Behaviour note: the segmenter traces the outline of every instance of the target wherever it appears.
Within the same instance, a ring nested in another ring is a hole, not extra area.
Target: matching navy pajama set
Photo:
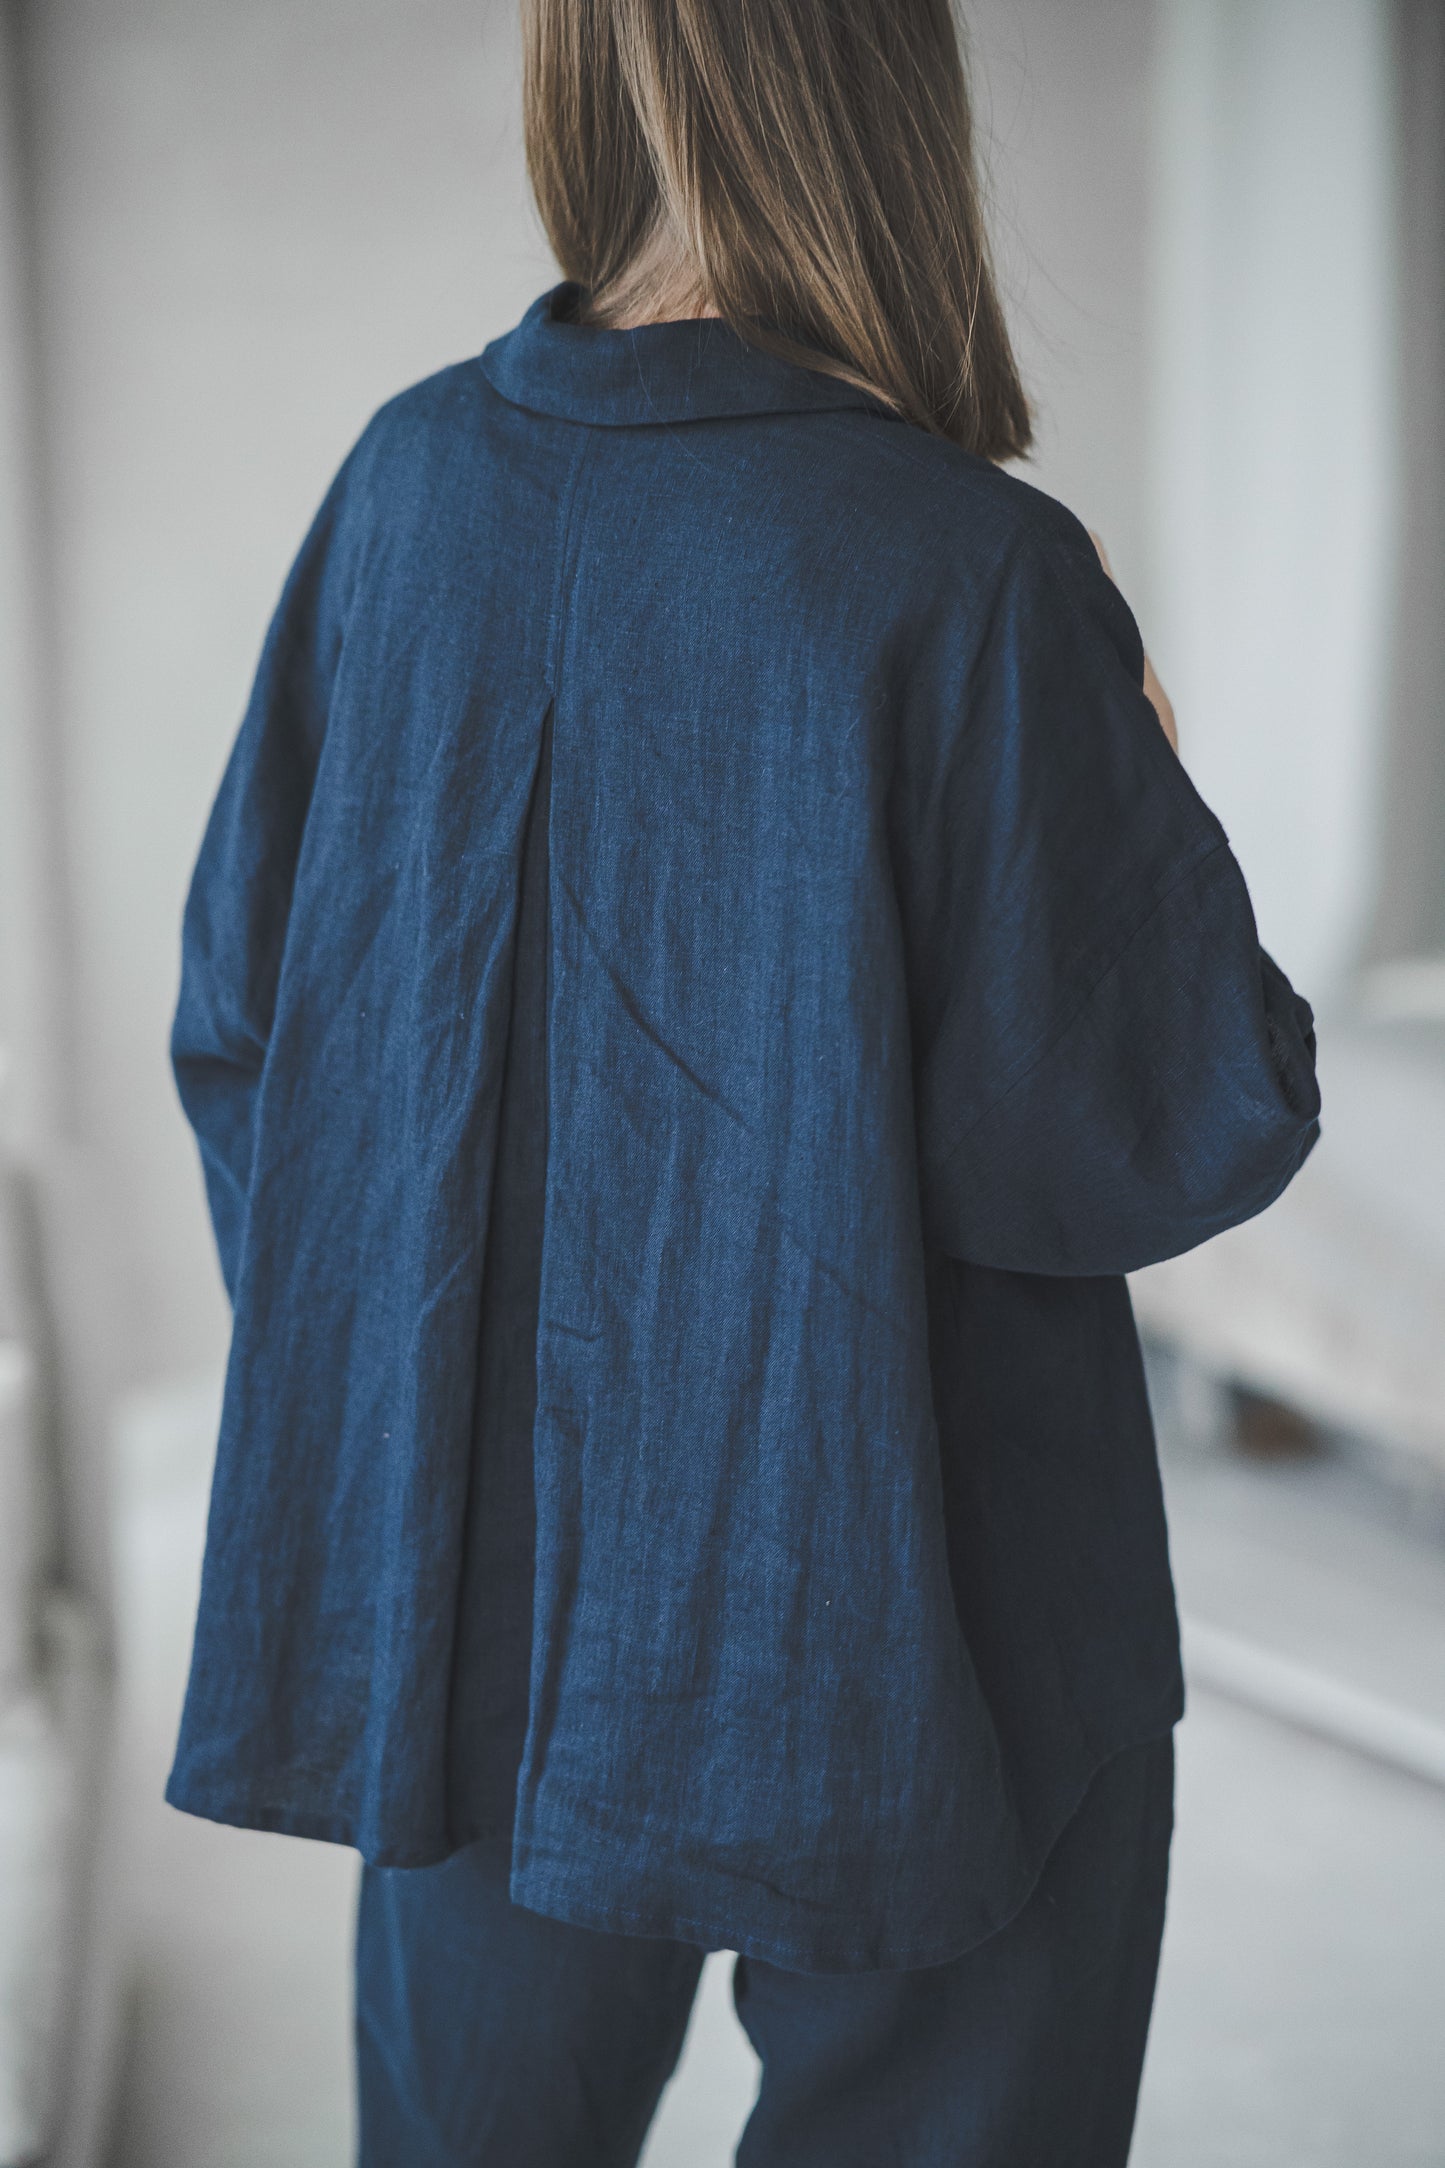
[[[1072,513],[832,376],[775,360],[715,321],[592,329],[559,286],[504,339],[383,406],[342,465],[288,578],[200,851],[185,915],[174,1068],[199,1143],[234,1322],[190,1681],[168,1798],[190,1813],[358,1848],[357,2045],[364,2168],[606,2168],[634,2161],[680,2043],[704,1950],[738,1951],[733,1993],[763,2063],[745,2168],[1116,2168],[1127,2154],[1163,1913],[1181,1671],[1158,1468],[1125,1274],[1251,1216],[1279,1195],[1317,1136],[1312,1016],[1260,945],[1240,869],[1144,697],[1138,628]]]

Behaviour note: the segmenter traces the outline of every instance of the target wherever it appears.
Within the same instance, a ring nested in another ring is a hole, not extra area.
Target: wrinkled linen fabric
[[[201,1154],[234,1323],[190,1681],[168,1798],[199,1815],[352,1844],[374,1865],[430,1864],[497,1827],[510,1833],[513,1900],[560,1920],[729,1948],[803,1972],[924,1966],[958,1956],[1017,1912],[1093,1772],[1117,1750],[1167,1731],[1183,1707],[1176,1618],[1149,1410],[1124,1275],[1261,1210],[1285,1187],[1318,1133],[1311,1013],[1260,947],[1241,871],[1145,699],[1137,626],[1067,509],[833,378],[770,358],[716,321],[605,331],[579,325],[570,286],[542,296],[515,331],[381,408],[335,479],[286,584],[201,849],[186,910],[173,1061]]]

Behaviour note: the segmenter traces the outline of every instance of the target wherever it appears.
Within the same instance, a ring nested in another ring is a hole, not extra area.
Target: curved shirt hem
[[[961,1930],[934,1943],[893,1945],[830,1940],[817,1930],[804,1937],[773,1937],[723,1928],[718,1922],[684,1916],[664,1904],[653,1907],[595,1906],[576,1893],[579,1877],[565,1868],[514,1870],[509,1884],[512,1901],[544,1916],[594,1931],[689,1943],[710,1951],[725,1950],[801,1974],[834,1976],[923,1969],[960,1960],[1009,1926],[1031,1900],[1053,1851],[1100,1771],[1120,1754],[1146,1746],[1169,1733],[1182,1714],[1182,1696],[1176,1691],[1171,1705],[1175,1711],[1094,1757],[1050,1825],[1045,1839],[1014,1892],[1006,1898],[998,1916],[974,1930]]]
[[[1008,1926],[1029,1902],[1052,1852],[1098,1773],[1119,1754],[1147,1745],[1172,1730],[1184,1711],[1183,1680],[1178,1678],[1157,1715],[1089,1758],[1059,1811],[1049,1818],[1046,1837],[998,1915],[975,1931],[959,1931],[932,1943],[901,1943],[854,1936],[833,1937],[814,1926],[804,1935],[773,1935],[683,1913],[665,1901],[630,1905],[597,1903],[587,1896],[587,1863],[533,1865],[511,1871],[511,1900],[542,1916],[598,1932],[683,1942],[709,1950],[726,1950],[803,1974],[830,1975],[921,1969],[958,1960]],[[397,1849],[365,1842],[354,1817],[226,1796],[210,1797],[205,1789],[173,1774],[165,1789],[166,1802],[178,1810],[228,1826],[343,1845],[358,1851],[369,1866],[409,1872],[438,1865],[486,1835],[481,1831],[437,1841],[436,1847]]]

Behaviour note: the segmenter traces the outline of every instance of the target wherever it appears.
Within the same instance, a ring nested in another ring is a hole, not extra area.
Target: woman
[[[1030,421],[991,278],[971,162],[965,82],[947,0],[534,0],[527,13],[527,135],[535,191],[566,280],[481,356],[404,393],[374,417],[331,489],[286,586],[194,875],[173,1053],[199,1141],[235,1323],[192,1674],[169,1798],[193,1813],[357,1846],[361,2158],[367,2165],[631,2163],[678,2050],[704,1949],[738,1950],[734,1992],[764,2073],[739,2159],[755,2168],[1125,2161],[1162,1923],[1181,1679],[1164,1520],[1125,1274],[1261,1210],[1288,1182],[1317,1133],[1311,1015],[1260,948],[1237,864],[1166,740],[1134,621],[1074,516],[999,467],[1028,448]]]

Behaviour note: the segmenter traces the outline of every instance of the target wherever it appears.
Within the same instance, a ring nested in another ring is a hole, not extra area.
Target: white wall
[[[552,273],[523,198],[510,7],[321,0],[228,7],[215,0],[123,5],[57,0],[33,13],[30,86],[36,148],[49,488],[53,510],[57,695],[65,746],[78,960],[72,991],[79,1122],[107,1193],[96,1205],[117,1232],[111,1282],[119,1382],[215,1359],[226,1324],[190,1141],[174,1103],[166,1061],[181,899],[198,838],[284,568],[335,465],[376,404],[406,381],[474,350],[510,322]]]
[[[1025,377],[1038,409],[1038,444],[1026,476],[1062,498],[1105,537],[1118,578],[1143,618],[1149,614],[1149,228],[1156,5],[1148,0],[966,0],[981,136],[1002,275]]]
[[[97,1173],[97,1224],[109,1224],[115,1384],[204,1365],[220,1355],[226,1323],[190,1141],[172,1098],[165,1053],[184,883],[284,567],[334,466],[376,402],[407,381],[484,344],[554,276],[524,190],[512,0],[49,0],[31,11],[30,94],[35,143],[49,490],[53,514],[57,700],[64,745],[77,958],[71,996],[78,1123]],[[1126,583],[1141,573],[1146,512],[1143,443],[1148,0],[984,0],[973,10],[1009,280],[1018,302],[1027,369],[1043,409],[1041,478],[1108,533]]]
[[[1396,496],[1396,334],[1393,97],[1388,0],[1162,0],[1154,271],[1157,371],[1155,392],[1154,627],[1161,670],[1180,710],[1183,750],[1193,776],[1225,822],[1250,881],[1264,937],[1311,995],[1327,998],[1343,986],[1363,944],[1376,869],[1382,759],[1390,692],[1390,600]]]

